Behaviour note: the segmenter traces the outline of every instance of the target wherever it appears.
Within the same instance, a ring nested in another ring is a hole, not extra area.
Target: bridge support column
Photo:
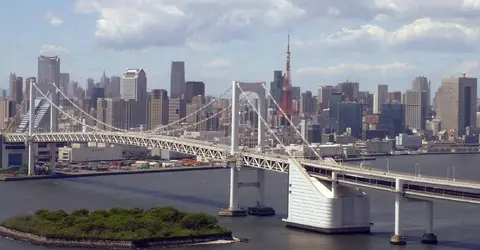
[[[56,170],[56,143],[50,143],[49,148],[50,146],[50,154],[51,158],[50,163],[50,174],[55,174]]]
[[[396,185],[395,189],[396,193],[395,208],[395,230],[394,235],[390,238],[390,243],[394,245],[404,245],[406,244],[406,240],[404,236],[403,235],[402,229],[401,212],[401,206],[403,199],[403,180],[399,179],[396,179]]]
[[[239,171],[236,167],[236,161],[235,163],[234,161],[229,163],[230,171],[230,195],[229,208],[227,209],[223,209],[219,212],[219,216],[237,217],[242,216],[246,216],[247,214],[246,210],[243,209],[239,207],[238,200],[238,195],[239,181],[238,183],[239,175]]]
[[[34,176],[35,174],[35,145],[33,141],[33,137],[28,139],[27,138],[28,152],[28,170],[27,172],[28,176]]]
[[[332,177],[331,190],[333,198],[337,198],[338,197],[338,193],[337,172],[332,172]]]
[[[265,178],[265,170],[263,169],[257,169],[257,199],[256,206],[248,208],[248,214],[258,216],[271,216],[275,215],[275,211],[273,208],[265,206],[265,185],[266,187]]]
[[[433,202],[431,201],[427,201],[425,202],[426,208],[425,227],[425,232],[422,236],[422,241],[420,241],[424,244],[437,244],[438,242],[437,237],[433,232]]]

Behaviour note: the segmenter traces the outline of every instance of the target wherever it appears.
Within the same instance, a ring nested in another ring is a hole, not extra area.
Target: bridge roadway
[[[404,189],[405,195],[412,198],[437,199],[480,204],[480,182],[449,179],[429,176],[378,170],[378,169],[363,168],[357,165],[340,164],[331,159],[320,161],[299,159],[299,161],[312,176],[319,179],[331,181],[332,172],[337,172],[338,182],[342,184],[393,192],[395,191],[395,179],[405,180]],[[34,134],[33,138],[34,142],[97,142],[152,147],[205,157],[212,160],[223,161],[231,159],[230,152],[230,146],[211,143],[203,141],[160,135],[152,135],[141,133],[96,132],[84,133],[42,133]],[[260,153],[254,149],[245,149],[237,155],[237,161],[241,161],[242,165],[285,173],[288,172],[288,155]],[[5,142],[27,142],[27,135],[22,133],[6,133],[2,135]]]

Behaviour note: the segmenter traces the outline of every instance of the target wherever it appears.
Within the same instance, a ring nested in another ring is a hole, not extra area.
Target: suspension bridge
[[[438,200],[475,204],[480,204],[480,182],[448,179],[437,177],[364,168],[356,165],[341,164],[330,158],[323,159],[301,135],[290,119],[268,92],[264,82],[248,83],[234,81],[231,87],[222,96],[231,90],[233,91],[231,106],[206,119],[211,119],[223,112],[231,112],[232,119],[231,138],[231,145],[224,145],[206,141],[187,139],[166,135],[175,130],[166,131],[170,124],[156,128],[149,131],[129,132],[96,119],[72,102],[73,107],[111,131],[105,131],[89,125],[61,109],[57,103],[39,90],[42,99],[50,104],[53,113],[58,112],[89,129],[92,132],[57,132],[55,126],[51,123],[51,132],[35,133],[35,122],[29,122],[27,131],[19,133],[4,133],[2,136],[5,143],[17,143],[26,142],[29,148],[28,167],[30,175],[34,174],[34,152],[33,147],[35,143],[80,143],[95,142],[130,145],[163,149],[196,156],[211,160],[224,162],[230,169],[230,196],[229,207],[220,211],[220,215],[229,216],[244,216],[248,213],[256,215],[271,215],[275,211],[267,205],[265,194],[265,171],[273,171],[288,174],[288,217],[284,219],[288,226],[326,233],[370,233],[370,205],[367,190],[379,190],[392,193],[395,197],[395,223],[394,234],[391,239],[391,244],[407,244],[402,229],[402,207],[409,202],[425,202],[425,232],[422,237],[422,242],[429,244],[437,243],[437,238],[433,232],[433,201]],[[298,159],[289,151],[266,121],[266,105],[268,98],[274,103],[288,122],[303,141],[317,156],[318,160]],[[256,148],[239,148],[240,101],[246,101],[258,116],[258,143]],[[242,187],[255,187],[257,191],[256,205],[245,210],[239,205],[238,190]],[[266,133],[270,133],[285,150],[284,154],[273,153],[265,149]],[[257,181],[248,183],[239,181],[239,172],[244,167],[257,168]],[[30,93],[29,110],[35,110],[34,88],[38,88],[34,83]],[[258,96],[258,106],[253,104],[247,96],[255,92]],[[211,102],[176,123],[186,120],[188,116],[196,114],[217,100]],[[53,84],[53,93],[57,93],[69,99]],[[28,112],[29,121],[35,121],[34,112]],[[203,120],[189,126],[197,126]],[[185,126],[177,130],[186,130]]]

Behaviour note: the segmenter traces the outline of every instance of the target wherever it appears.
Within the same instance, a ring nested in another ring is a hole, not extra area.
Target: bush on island
[[[109,210],[95,210],[91,212],[86,209],[78,209],[70,213],[60,210],[56,211],[40,210],[36,211],[33,215],[10,218],[0,224],[5,227],[24,232],[46,237],[66,239],[124,240],[131,241],[144,241],[153,239],[157,240],[162,239],[192,237],[200,237],[218,235],[231,235],[231,231],[219,226],[216,217],[203,213],[188,213],[180,211],[172,207],[156,207],[145,211],[138,208],[129,209],[117,208],[113,208]]]

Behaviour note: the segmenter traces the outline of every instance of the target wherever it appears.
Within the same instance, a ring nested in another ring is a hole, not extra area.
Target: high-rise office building
[[[311,91],[306,91],[306,92],[301,94],[300,101],[300,108],[299,113],[309,117],[314,114],[314,113],[316,102],[314,102],[314,99]]]
[[[430,106],[431,104],[431,99],[430,101],[431,95],[431,85],[427,78],[423,76],[418,76],[420,77],[416,77],[412,82],[412,90],[414,90],[426,92],[427,98],[427,105]]]
[[[299,86],[292,86],[292,99],[297,100],[301,99],[300,98],[301,92],[301,90]]]
[[[11,85],[12,83],[17,77],[15,73],[11,73],[9,74],[8,87],[9,85],[8,93],[9,91],[8,95],[10,95],[11,89]]]
[[[106,124],[110,125],[111,127],[106,126],[103,124],[97,123],[97,127],[102,130],[113,131],[112,127],[123,129],[129,129],[125,123],[127,119],[126,103],[123,99],[107,98],[99,98],[97,101],[97,110],[96,114],[97,120],[101,121]]]
[[[38,66],[37,85],[40,90],[45,94],[53,89],[50,85],[53,84],[60,88],[61,75],[60,72],[60,58],[57,56],[52,57],[42,56],[38,56]]]
[[[185,74],[185,63],[182,61],[172,61],[171,66],[171,72],[170,93],[170,98],[178,98],[185,94],[186,89]]]
[[[86,81],[86,82],[85,96],[90,96],[92,88],[95,87],[95,80],[91,78],[88,78]]]
[[[403,132],[405,128],[405,109],[404,104],[398,103],[394,104],[382,104],[381,111],[379,117],[379,129],[386,131],[389,138],[393,138]]]
[[[376,92],[374,96],[374,108],[373,112],[377,114],[380,113],[383,105],[384,104],[388,103],[388,85],[378,85],[377,88]]]
[[[96,110],[97,108],[97,100],[101,98],[105,98],[105,89],[102,87],[96,87],[92,88],[89,98],[89,110],[94,109]]]
[[[273,80],[270,84],[270,94],[273,98],[275,101],[274,103],[271,99],[269,99],[270,103],[269,104],[270,108],[277,109],[279,108],[275,106],[275,102],[281,107],[282,103],[283,93],[284,78],[283,74],[281,70],[275,70],[274,73]]]
[[[476,114],[477,92],[477,78],[472,78],[464,76],[462,77],[452,77],[443,79],[442,84],[437,94],[438,101],[437,99],[438,108],[437,113],[438,117],[441,121],[441,126],[442,130],[448,130],[456,136],[461,136],[466,134],[466,127],[476,127]]]
[[[149,101],[148,108],[149,106],[148,113],[148,121],[149,129],[154,129],[159,126],[168,124],[169,108],[169,103],[168,92],[163,89],[153,89],[150,96]]]
[[[192,98],[199,95],[204,97],[205,95],[205,84],[204,82],[194,81],[187,81],[186,83],[186,87],[184,95],[184,98],[188,104],[192,102]],[[202,101],[205,102],[205,100]]]
[[[106,87],[106,97],[113,98],[120,98],[121,80],[121,78],[117,76],[112,76],[109,83]]]
[[[145,71],[140,68],[135,69],[127,69],[124,73],[121,82],[121,99],[127,102],[127,119],[126,123],[128,128],[135,128],[139,126],[143,126],[147,125],[147,79]]]
[[[427,103],[427,93],[424,91],[410,90],[406,90],[403,96],[403,102],[405,106],[405,125],[411,128],[420,129],[424,130],[426,127],[426,121],[428,108]]]
[[[328,109],[329,107],[330,102],[332,94],[333,93],[335,92],[333,86],[322,86],[318,88],[317,96],[319,105],[318,109],[321,110]]]
[[[70,81],[70,77],[69,73],[60,73],[60,89],[64,94],[68,94],[68,85]]]
[[[353,82],[345,81],[347,82],[340,83],[337,85],[337,89],[341,92],[345,94],[345,96],[346,100],[351,101],[356,101],[358,98],[359,87],[359,83],[357,82]]]
[[[402,101],[402,93],[399,91],[395,91],[393,92],[389,92],[388,95],[388,102],[386,103],[401,103]]]
[[[125,100],[146,101],[147,99],[147,81],[146,74],[144,70],[140,68],[136,69],[128,69],[124,72],[123,77],[121,83],[121,99]]]
[[[15,105],[14,101],[3,99],[1,100],[0,101],[0,129],[3,130],[7,129],[7,125],[14,120],[8,119],[15,115],[16,110],[15,109]],[[14,128],[17,126],[10,126]]]
[[[362,128],[362,116],[363,118],[361,104],[352,102],[344,102],[338,104],[338,109],[337,126],[336,130],[337,134],[347,133],[348,132],[347,128],[350,128],[350,135],[357,138],[361,138]]]
[[[179,97],[177,98],[170,98],[168,108],[169,106],[168,119],[169,123],[177,122],[178,121],[186,117],[186,101],[184,100]],[[181,124],[181,123],[182,122],[178,123]]]
[[[356,101],[362,105],[362,111],[364,115],[369,115],[373,113],[373,111],[374,95],[370,93],[367,91],[359,91],[358,97],[358,101]]]
[[[10,86],[10,98],[9,98],[15,105],[19,105],[22,103],[23,97],[23,78],[21,77],[17,77],[11,81]]]

